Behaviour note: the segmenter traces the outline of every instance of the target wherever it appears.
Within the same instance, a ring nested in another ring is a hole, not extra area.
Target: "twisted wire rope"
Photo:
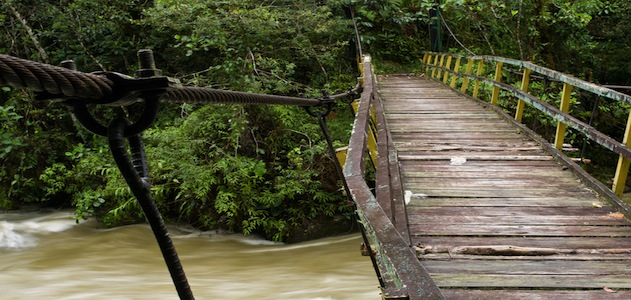
[[[95,100],[106,98],[113,93],[113,82],[105,77],[93,74],[81,72],[6,55],[0,55],[0,84],[10,86],[16,88],[28,88],[36,92],[45,92],[57,96]]]
[[[97,102],[112,96],[116,90],[116,84],[105,76],[82,72],[19,58],[7,55],[0,55],[0,85],[9,86],[16,88],[28,88],[39,93],[44,92],[60,98],[70,98],[79,99],[91,103]],[[185,87],[177,89],[172,89],[162,94],[161,100],[166,102],[175,103],[189,102],[208,103],[244,104],[271,104],[309,106],[319,105],[321,101],[317,99],[249,93],[200,87]]]

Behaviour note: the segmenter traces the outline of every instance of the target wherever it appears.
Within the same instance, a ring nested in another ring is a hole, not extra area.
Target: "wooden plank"
[[[615,212],[612,207],[607,206],[601,208],[595,207],[587,209],[580,207],[568,207],[555,209],[537,207],[476,207],[408,207],[408,214],[413,215],[440,216],[503,216],[507,215],[518,216],[527,216],[531,215],[536,216],[606,216],[611,213]]]
[[[484,120],[486,122],[496,121],[500,121],[502,119],[494,113],[490,112],[484,113],[480,112],[470,113],[462,113],[440,114],[431,114],[429,113],[417,114],[406,112],[401,112],[399,113],[391,113],[387,114],[387,123],[396,122],[398,119],[415,120],[423,121],[426,120],[429,122],[431,120],[435,121],[438,120],[450,120],[451,122],[460,121],[469,121],[473,120],[480,121]]]
[[[398,156],[400,160],[451,160],[455,158],[463,158],[467,160],[478,160],[482,161],[497,160],[516,160],[529,161],[533,160],[537,161],[554,160],[551,156],[543,154],[539,155],[535,153],[512,153],[490,152],[479,153],[471,152],[440,153],[433,154],[431,153],[412,153],[406,152]]]
[[[525,177],[542,179],[545,180],[558,178],[567,181],[578,182],[578,179],[572,176],[569,172],[558,169],[539,169],[505,168],[501,170],[488,171],[487,168],[480,167],[482,168],[478,168],[460,171],[449,171],[451,170],[439,171],[405,170],[401,173],[409,180],[426,179],[431,179],[438,181],[448,179],[456,181],[457,180],[463,180],[481,178],[503,178],[509,180],[517,180]]]
[[[532,176],[533,177],[517,178],[502,178],[496,174],[494,178],[477,177],[471,178],[433,178],[413,177],[407,178],[402,182],[405,184],[412,184],[430,186],[434,188],[470,187],[484,188],[489,187],[494,187],[500,189],[506,187],[512,187],[516,188],[537,186],[539,188],[545,187],[570,188],[576,187],[579,179],[568,177],[548,177],[548,178]]]
[[[578,236],[601,237],[631,237],[631,227],[623,227],[609,226],[605,228],[601,226],[563,226],[543,225],[539,226],[535,225],[509,225],[467,224],[440,224],[440,227],[435,224],[410,224],[410,231],[412,235],[438,235],[442,236],[449,235],[472,236],[566,236],[571,237]]]
[[[572,196],[583,197],[593,195],[591,191],[585,188],[578,187],[566,190],[562,190],[551,188],[517,188],[513,189],[489,188],[484,189],[480,188],[473,189],[469,188],[434,188],[423,185],[418,185],[410,183],[404,186],[404,190],[409,190],[424,194],[430,197],[450,197],[461,198],[465,197],[474,198],[489,198],[493,197],[498,198],[539,198],[574,197]]]
[[[540,188],[496,189],[489,188],[487,189],[482,189],[473,187],[467,188],[434,188],[410,183],[404,186],[404,189],[415,191],[425,194],[429,197],[455,197],[460,198],[464,197],[481,198],[488,198],[492,197],[499,198],[539,198],[544,197],[548,198],[559,197],[571,197],[575,195],[579,197],[584,197],[587,195],[593,195],[590,191],[583,188],[578,188],[570,190],[560,190],[551,188],[545,189]]]
[[[524,247],[557,248],[586,249],[603,249],[626,248],[631,248],[631,238],[619,237],[620,238],[598,237],[592,237],[588,238],[580,237],[488,237],[438,236],[416,236],[413,240],[414,245],[444,245],[457,247],[458,246],[468,246],[509,245]]]
[[[521,290],[483,290],[461,289],[443,289],[441,290],[447,299],[458,300],[480,300],[484,299],[519,300],[548,300],[552,299],[557,300],[626,300],[631,299],[631,291],[623,290],[610,290],[606,291],[602,286],[594,290],[535,290],[531,291]]]
[[[553,198],[466,198],[426,198],[426,195],[422,195],[411,191],[416,196],[412,196],[408,206],[425,207],[434,207],[438,206],[447,207],[530,207],[545,207],[549,208],[560,207],[581,207],[590,208],[596,206],[601,206],[604,204],[594,197],[580,198],[569,197]]]
[[[562,260],[558,261],[550,260],[523,260],[519,261],[519,266],[517,269],[514,261],[504,260],[480,262],[480,261],[455,259],[450,261],[441,261],[437,260],[423,261],[423,265],[429,273],[452,274],[456,274],[465,272],[469,274],[512,275],[620,275],[631,275],[631,262],[605,261]]]
[[[514,288],[556,288],[567,289],[571,288],[582,289],[601,289],[605,287],[616,289],[616,288],[631,289],[631,275],[602,275],[598,276],[582,275],[488,275],[476,274],[472,275],[464,274],[433,274],[432,277],[440,287],[470,287],[477,288],[481,287]]]
[[[499,168],[516,167],[522,170],[526,167],[534,167],[538,169],[546,167],[559,169],[560,167],[559,163],[555,161],[467,161],[462,164],[454,164],[450,161],[400,161],[401,168],[421,168],[424,170],[428,170],[432,169],[437,170],[447,170],[445,169],[453,170],[473,168],[487,168],[487,170],[492,171],[498,170]]]
[[[462,132],[432,132],[431,134],[419,132],[412,133],[406,132],[392,132],[392,136],[397,140],[414,141],[447,141],[451,140],[460,141],[483,140],[487,141],[492,140],[500,140],[505,142],[516,141],[520,141],[524,139],[524,136],[520,135],[512,135],[508,136],[503,132],[489,132],[483,133],[471,131],[464,131]]]
[[[481,146],[468,144],[468,145],[447,144],[429,143],[419,143],[413,144],[408,142],[397,146],[398,151],[465,151],[469,152],[476,151],[536,151],[540,149],[540,147],[535,145],[521,144],[512,143],[512,144],[507,143],[503,144],[499,143],[496,145],[487,145]]]
[[[478,261],[482,264],[486,263],[489,261],[498,261],[503,260],[512,261],[517,267],[521,261],[539,260],[548,261],[565,261],[569,260],[574,261],[618,261],[622,263],[627,263],[631,262],[631,256],[627,254],[613,255],[595,255],[583,254],[569,255],[565,254],[548,256],[488,256],[447,253],[443,253],[418,255],[422,262],[433,260],[451,261],[456,260],[471,260]]]
[[[495,225],[578,225],[601,226],[630,226],[625,221],[615,217],[605,216],[538,216],[534,215],[522,216],[438,216],[413,215],[408,217],[409,224],[428,225],[444,224],[470,226]]]

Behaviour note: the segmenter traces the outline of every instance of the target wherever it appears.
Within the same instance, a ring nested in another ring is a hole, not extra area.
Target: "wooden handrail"
[[[397,228],[395,224],[403,224],[396,221],[396,211],[400,208],[395,207],[396,190],[381,191],[377,197],[372,192],[366,181],[365,175],[368,138],[370,127],[371,115],[373,106],[381,106],[379,98],[375,91],[375,79],[369,57],[365,57],[363,64],[363,89],[347,152],[347,156],[344,167],[344,175],[352,197],[358,208],[357,213],[367,249],[370,255],[382,289],[383,299],[444,299],[442,293],[418,259],[411,247],[409,237],[403,238],[408,228]],[[378,140],[379,148],[376,169],[379,178],[385,178],[390,183],[392,178],[398,175],[389,173],[392,168],[390,152],[387,148],[389,144],[387,130],[383,127],[378,126]],[[376,109],[377,118],[382,124],[379,114],[383,114],[383,110]],[[399,184],[399,194],[401,188]]]

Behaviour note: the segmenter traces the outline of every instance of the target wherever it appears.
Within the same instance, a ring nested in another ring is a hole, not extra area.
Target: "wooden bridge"
[[[383,299],[631,299],[631,227],[628,206],[610,189],[594,179],[560,151],[566,126],[577,128],[621,156],[616,180],[618,185],[624,185],[628,166],[625,152],[628,133],[623,143],[603,139],[601,133],[568,115],[564,101],[569,102],[572,86],[591,91],[595,86],[533,65],[513,64],[524,71],[520,90],[502,82],[503,61],[487,57],[477,59],[482,62],[496,61],[496,69],[488,80],[479,68],[476,76],[471,75],[476,58],[470,59],[465,72],[460,73],[460,57],[452,70],[447,62],[452,56],[430,54],[425,56],[426,68],[424,75],[384,75],[373,78],[369,61],[364,63],[364,92],[360,101],[344,171],[348,185],[357,204],[366,244],[380,281]],[[549,112],[559,123],[555,145],[548,142],[519,122],[525,103]],[[526,93],[531,70],[555,78],[564,85],[561,107],[557,109]],[[519,100],[515,119],[496,106],[502,92]],[[374,194],[365,181],[366,156],[371,154],[377,172]],[[493,90],[488,103],[468,96],[467,91],[477,95],[482,82],[490,83]],[[625,96],[598,88],[599,95],[625,101]],[[377,140],[377,151],[368,151],[372,140]]]

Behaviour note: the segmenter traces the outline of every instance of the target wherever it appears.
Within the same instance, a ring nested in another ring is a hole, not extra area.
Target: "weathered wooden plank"
[[[487,256],[449,253],[435,253],[430,254],[418,255],[421,262],[433,260],[449,261],[458,260],[470,260],[479,261],[482,265],[488,261],[499,261],[501,260],[512,261],[517,267],[521,261],[539,260],[546,261],[554,260],[552,261],[619,261],[622,263],[627,263],[631,262],[631,255],[626,254],[612,255],[598,255],[582,254],[570,255],[566,254],[547,256]]]
[[[432,125],[418,126],[407,124],[394,124],[391,126],[389,126],[389,131],[395,133],[401,132],[404,133],[427,133],[434,132],[438,133],[465,132],[474,132],[478,133],[487,132],[498,132],[510,134],[515,133],[513,128],[498,126],[494,126],[491,124],[472,124],[472,126],[466,126],[462,125],[458,126],[451,126],[447,124],[438,124]]]
[[[429,186],[436,188],[469,187],[476,187],[480,188],[493,187],[500,189],[506,187],[516,188],[537,186],[539,188],[545,187],[570,188],[576,187],[579,179],[568,177],[550,177],[546,178],[542,177],[530,176],[522,178],[502,178],[496,175],[495,178],[474,177],[472,178],[433,178],[413,177],[407,178],[402,182],[405,184],[413,184]]]
[[[570,190],[561,190],[550,188],[517,188],[491,189],[493,188],[482,189],[473,187],[467,188],[434,188],[423,185],[409,183],[403,187],[404,189],[414,191],[425,194],[429,197],[459,197],[488,198],[492,197],[499,198],[539,198],[543,197],[547,198],[562,197],[571,197],[575,195],[580,197],[584,197],[587,195],[592,195],[592,193],[584,188],[577,188]]]
[[[480,168],[484,168],[489,171],[494,171],[499,169],[508,167],[513,168],[517,167],[521,170],[528,170],[523,167],[534,167],[535,169],[550,168],[560,169],[562,167],[555,161],[467,161],[463,163],[453,163],[455,162],[440,160],[442,161],[400,161],[401,168],[421,168],[424,170],[428,170],[432,169],[437,170],[455,170],[473,168],[477,170]]]
[[[509,180],[516,180],[524,177],[542,179],[544,180],[560,178],[564,181],[570,181],[575,182],[579,181],[568,172],[557,169],[536,169],[528,170],[515,168],[491,171],[489,171],[485,168],[478,168],[464,171],[452,171],[448,170],[442,171],[438,171],[404,170],[401,174],[410,180],[423,179],[438,181],[448,179],[454,181],[481,178],[486,178],[490,179],[497,178],[501,178]]]
[[[441,261],[437,260],[423,261],[423,265],[429,273],[452,274],[456,274],[465,272],[470,274],[521,275],[627,275],[631,275],[631,262],[603,261],[560,260],[523,260],[519,261],[519,266],[517,269],[514,261],[505,260],[487,261],[484,264],[479,261],[454,259],[450,261]]]
[[[447,144],[430,143],[420,144],[411,145],[411,143],[407,143],[396,147],[400,151],[465,151],[469,152],[476,151],[535,151],[541,148],[539,146],[531,145],[523,145],[513,144],[511,145],[501,144],[489,146],[465,145]]]
[[[490,161],[495,160],[518,160],[529,161],[533,160],[537,161],[546,160],[553,160],[552,156],[544,155],[539,155],[535,153],[531,154],[490,152],[481,153],[469,152],[456,152],[452,154],[448,153],[438,153],[434,154],[430,153],[404,153],[399,155],[400,160],[451,160],[455,158],[465,158],[467,161],[472,160]]]
[[[615,212],[611,206],[585,208],[579,207],[566,207],[554,209],[539,207],[454,207],[420,207],[412,206],[408,208],[408,213],[412,215],[439,216],[503,216],[507,215],[516,216],[599,216],[605,216]]]
[[[602,286],[594,290],[535,290],[531,291],[523,290],[483,290],[461,289],[441,289],[447,299],[458,300],[483,300],[487,299],[510,300],[548,300],[552,299],[557,300],[626,300],[631,299],[631,291],[623,290],[615,290],[609,289],[605,290]]]
[[[531,275],[493,275],[475,274],[471,275],[467,274],[433,274],[432,277],[440,287],[469,287],[478,288],[482,287],[515,288],[556,288],[567,289],[571,288],[582,289],[602,289],[603,287],[631,289],[631,275]]]
[[[475,140],[483,140],[487,141],[496,140],[500,140],[503,142],[520,141],[524,139],[524,137],[520,135],[512,135],[508,136],[503,132],[489,132],[483,133],[472,131],[461,131],[457,132],[437,132],[427,133],[417,132],[413,133],[405,132],[392,132],[392,136],[397,140],[414,141],[459,141],[461,142]]]
[[[416,236],[413,240],[414,245],[434,245],[463,246],[468,246],[509,245],[524,247],[557,248],[584,249],[603,249],[626,248],[631,248],[631,238],[619,237],[620,238],[600,237],[591,237],[587,238],[583,237],[477,237],[449,236]]]
[[[583,207],[588,208],[596,206],[601,206],[605,204],[592,197],[584,198],[565,197],[561,198],[430,198],[423,194],[416,193],[416,191],[410,191],[414,194],[407,206],[426,207],[434,207],[438,206],[447,207],[532,207],[545,207],[549,208],[560,207]]]
[[[480,121],[483,120],[486,122],[496,121],[500,121],[502,119],[494,113],[490,112],[485,113],[481,112],[467,113],[435,114],[428,113],[420,114],[405,112],[401,112],[399,113],[389,113],[388,116],[387,123],[395,122],[400,119],[423,121],[431,122],[429,121],[431,120],[435,122],[438,120],[440,121],[449,120],[451,121],[449,122],[464,121],[470,122],[472,120]]]
[[[439,224],[461,225],[466,226],[501,225],[543,225],[574,226],[578,225],[601,226],[628,226],[628,224],[618,216],[571,216],[536,216],[532,215],[524,216],[426,216],[414,215],[408,217],[409,224],[416,224],[429,226]]]
[[[535,225],[491,225],[485,224],[481,225],[475,224],[441,224],[438,226],[435,224],[410,224],[410,229],[411,235],[438,235],[442,236],[449,235],[472,236],[565,236],[572,237],[577,236],[600,237],[631,237],[631,227],[604,226],[563,226],[543,225],[539,226]]]

